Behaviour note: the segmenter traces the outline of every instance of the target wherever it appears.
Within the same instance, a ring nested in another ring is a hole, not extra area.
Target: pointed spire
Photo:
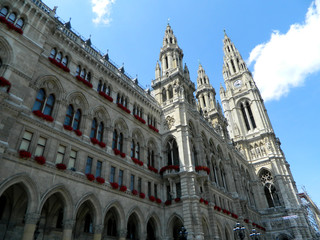
[[[92,45],[91,40],[91,34],[88,39],[85,41],[86,45],[91,46]]]
[[[69,21],[64,24],[64,25],[69,31],[71,28],[71,19],[70,17]]]

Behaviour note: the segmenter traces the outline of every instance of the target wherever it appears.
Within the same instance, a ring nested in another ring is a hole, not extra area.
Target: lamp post
[[[245,237],[245,228],[244,226],[240,226],[240,223],[236,223],[236,225],[233,229],[234,233],[234,238],[237,239],[243,240]]]
[[[260,235],[262,235],[258,232],[255,231],[257,230],[253,228],[252,231],[251,235],[250,233],[250,238],[253,240],[259,240],[260,239]]]
[[[182,226],[180,231],[179,232],[179,240],[187,240],[187,237],[188,233],[185,228],[186,227]]]

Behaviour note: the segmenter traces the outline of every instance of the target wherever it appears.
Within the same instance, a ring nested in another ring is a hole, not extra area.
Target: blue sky
[[[292,172],[299,190],[304,186],[311,197],[320,207],[320,193],[319,189],[320,177],[320,160],[318,149],[320,130],[319,124],[320,110],[318,98],[320,94],[320,0],[306,0],[302,1],[276,0],[263,1],[249,0],[244,1],[230,0],[134,0],[43,0],[50,7],[58,6],[57,15],[65,21],[71,20],[72,27],[87,39],[90,35],[94,46],[104,53],[108,50],[110,58],[119,65],[124,64],[125,69],[132,77],[138,75],[139,83],[144,87],[150,86],[154,73],[168,19],[180,46],[184,52],[184,61],[188,66],[192,81],[196,82],[197,69],[200,61],[209,77],[212,85],[219,92],[220,83],[223,83],[222,72],[223,57],[222,42],[224,29],[246,61],[264,98],[267,109],[276,134],[281,140],[282,148],[291,167]]]

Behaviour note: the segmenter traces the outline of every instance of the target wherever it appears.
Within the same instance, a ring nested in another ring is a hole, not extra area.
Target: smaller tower
[[[219,103],[215,99],[216,94],[215,90],[210,83],[209,79],[203,68],[201,64],[199,64],[198,72],[197,83],[196,97],[198,101],[198,108],[201,113],[215,128],[217,132],[224,137],[228,137],[227,130],[227,122],[223,115],[222,110]]]

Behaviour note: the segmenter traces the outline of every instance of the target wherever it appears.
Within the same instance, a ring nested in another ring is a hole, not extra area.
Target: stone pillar
[[[25,222],[24,231],[23,235],[22,240],[33,240],[34,238],[34,234],[36,229],[36,225],[39,220],[40,216],[40,214],[34,213],[27,213],[25,217]]]
[[[63,227],[63,235],[62,240],[71,240],[72,238],[72,232],[75,222],[74,220],[66,220],[65,222],[64,220]]]
[[[103,225],[95,225],[94,232],[93,240],[101,240],[102,235]]]
[[[121,229],[119,233],[119,240],[126,240],[127,233],[127,229]]]

